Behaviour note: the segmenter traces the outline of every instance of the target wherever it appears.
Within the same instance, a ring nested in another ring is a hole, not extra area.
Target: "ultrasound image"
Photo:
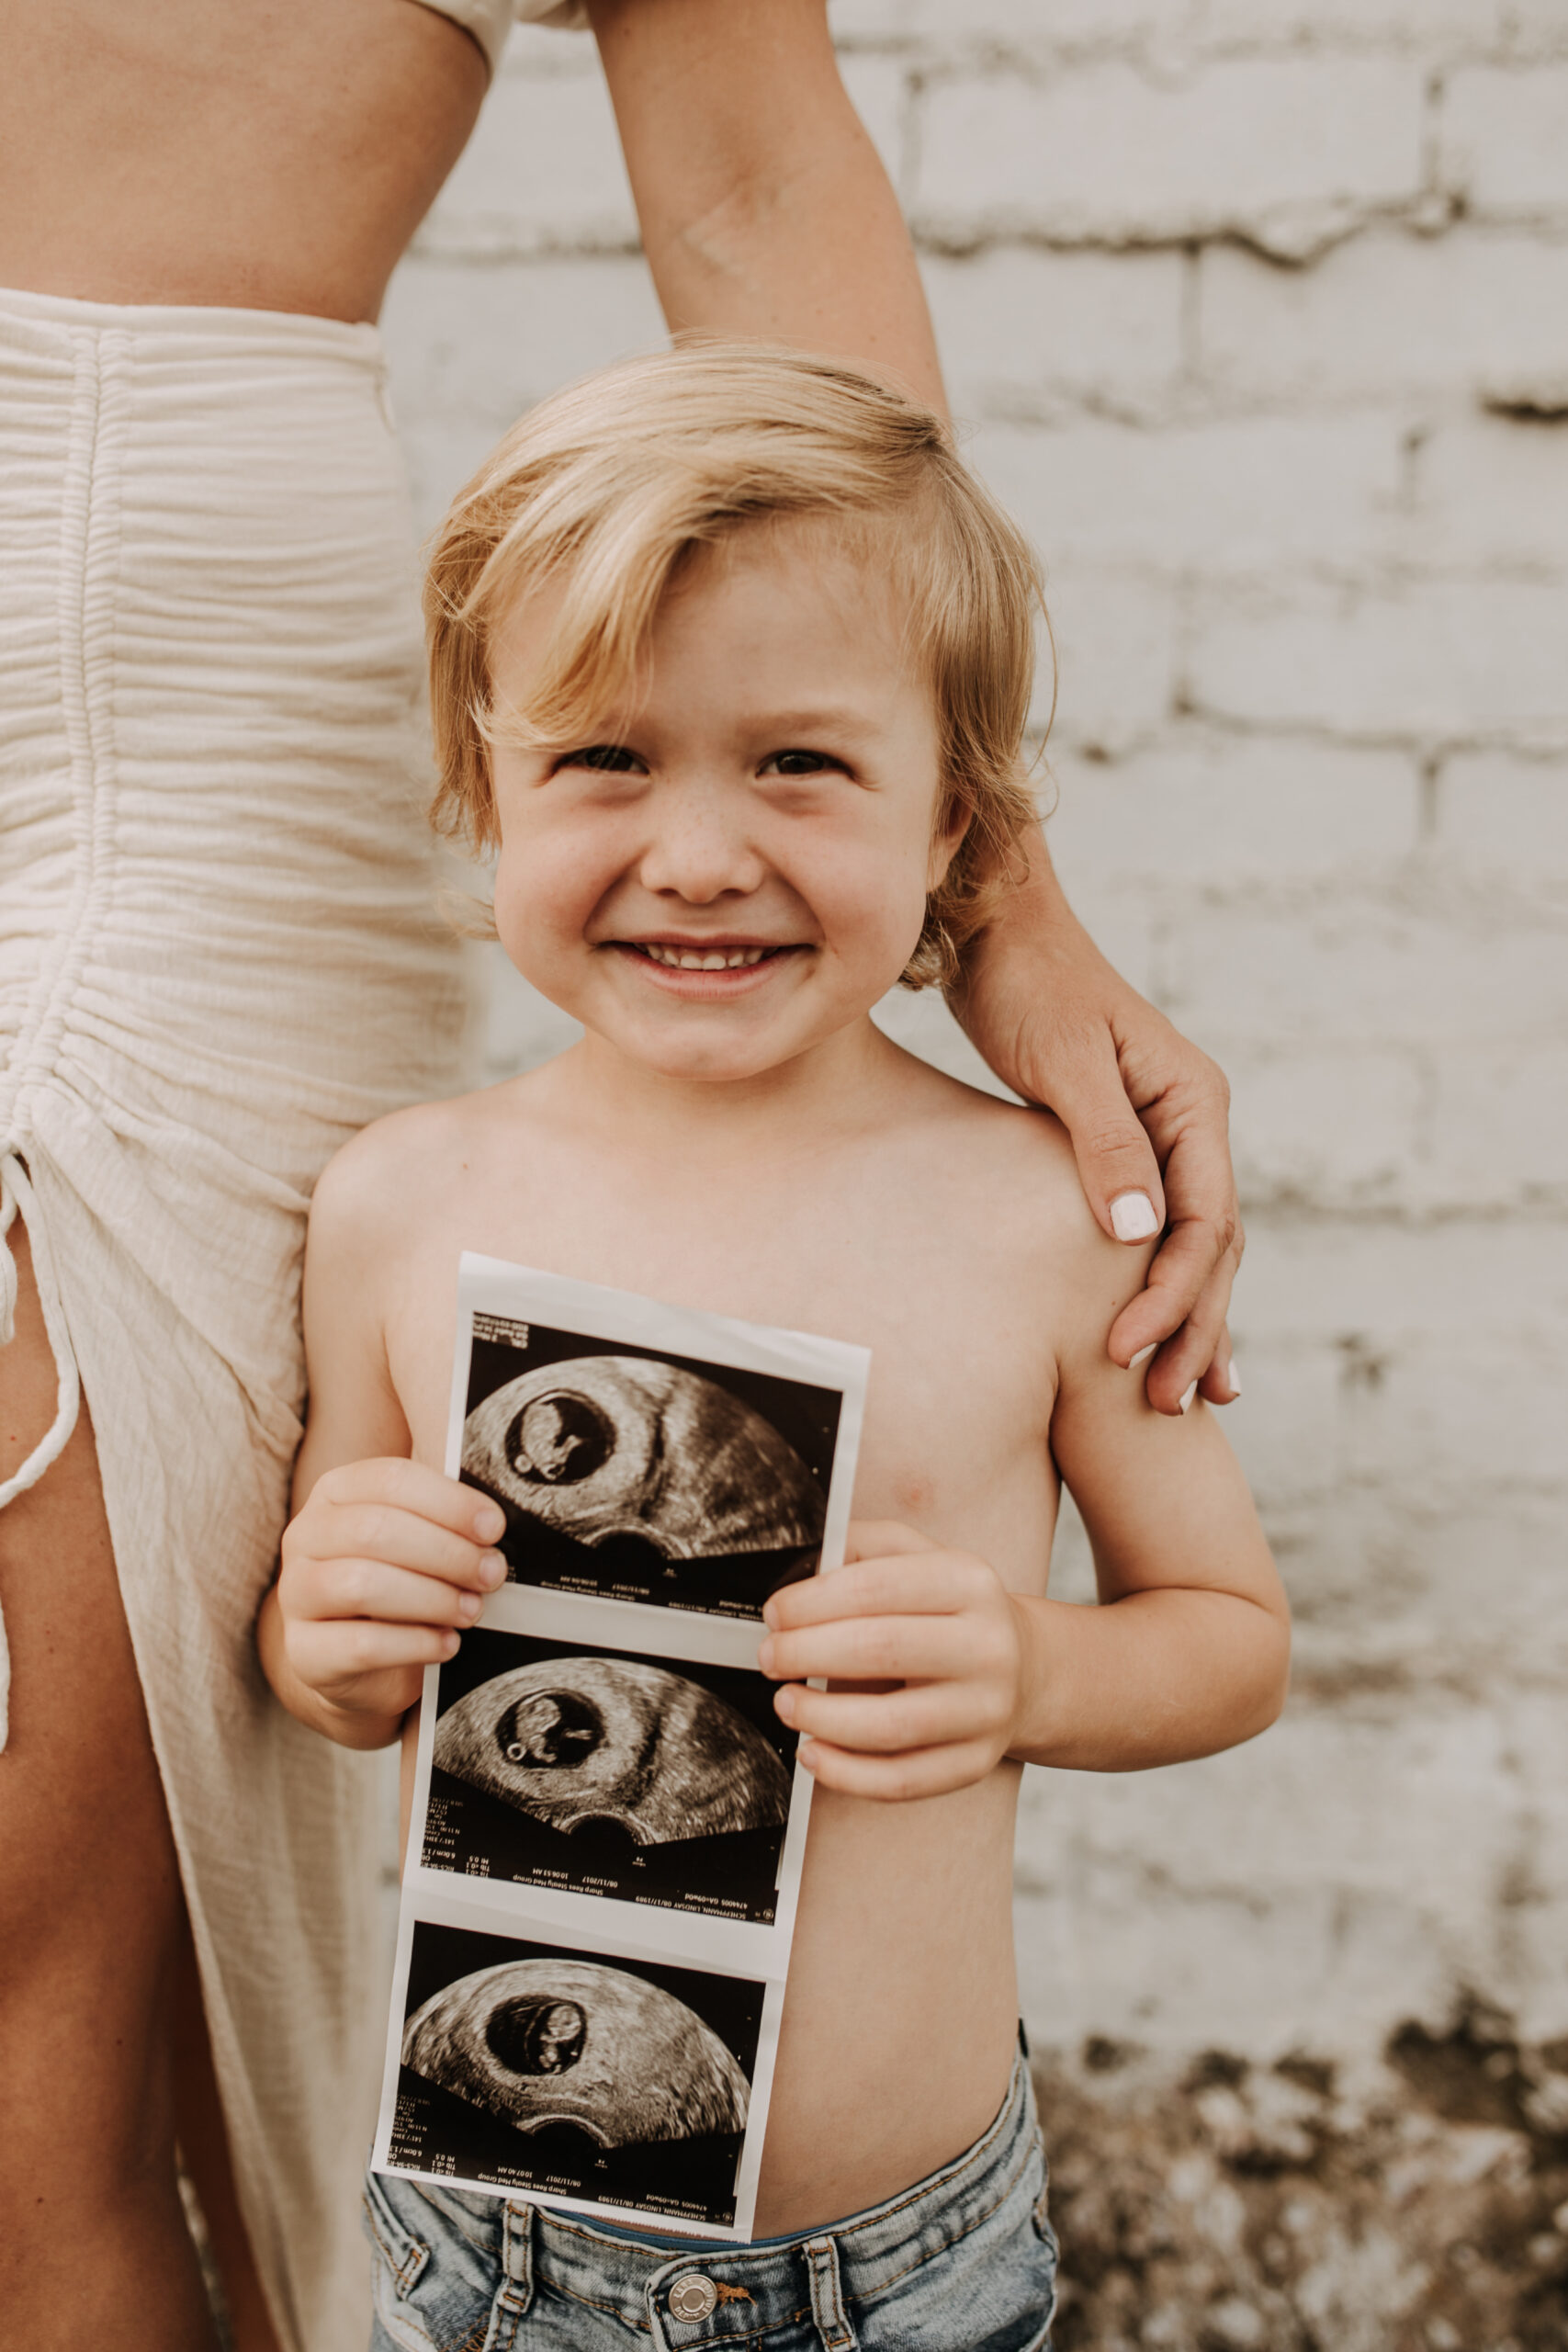
[[[395,2167],[579,2198],[728,2226],[734,2221],[736,2180],[749,2110],[764,1988],[747,1980],[680,1966],[606,1959],[558,1947],[416,1922],[398,2092],[389,2157]]]
[[[421,1859],[425,1867],[767,1922],[775,1916],[779,1860],[789,1811],[795,1736],[777,1721],[771,1685],[757,1671],[683,1663],[680,1673],[661,1662],[481,1629],[466,1635],[460,1656],[441,1669],[430,1798]]]
[[[502,1548],[520,1580],[673,1605],[757,1614],[771,1589],[816,1569],[827,1512],[824,1486],[776,1426],[740,1394],[679,1363],[637,1355],[587,1352],[538,1364],[471,1402],[462,1444],[462,1476],[500,1500],[509,1516]]]

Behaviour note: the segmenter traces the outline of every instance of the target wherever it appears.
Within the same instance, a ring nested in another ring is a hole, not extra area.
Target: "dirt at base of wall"
[[[1342,2067],[1310,2053],[1265,2066],[1212,2050],[1180,2071],[1124,2045],[1092,2039],[1077,2053],[1037,2052],[1035,2069],[1051,2166],[1050,2214],[1064,2249],[1056,2352],[1568,2352],[1568,2039],[1527,2047],[1497,2009],[1469,1996],[1443,2030],[1409,2023],[1392,2035],[1379,2062]]]

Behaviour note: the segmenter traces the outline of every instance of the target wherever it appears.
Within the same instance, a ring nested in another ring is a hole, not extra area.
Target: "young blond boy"
[[[942,978],[1007,881],[1031,812],[1018,764],[1032,689],[1034,565],[930,414],[834,364],[716,345],[623,366],[546,402],[513,431],[451,511],[435,548],[429,600],[444,821],[496,854],[495,925],[518,970],[584,1024],[581,1044],[524,1079],[381,1121],[338,1156],[315,1196],[305,1297],[311,1405],[280,1579],[259,1623],[263,1662],[285,1703],[333,1739],[369,1747],[406,1734],[425,1663],[449,1657],[502,1575],[498,1507],[441,1475],[458,1252],[463,1249],[870,1347],[874,1362],[849,1566],[775,1595],[760,1658],[817,1784],[752,2246],[712,2250],[403,2180],[372,2183],[379,2346],[708,2344],[1019,2352],[1048,2343],[1054,2269],[1038,2136],[1018,2047],[1010,1899],[1014,1811],[1022,1764],[1122,1771],[1201,1755],[1251,1736],[1276,1716],[1286,1683],[1287,1611],[1243,1479],[1211,1413],[1160,1416],[1104,1345],[1146,1261],[1100,1234],[1053,1118],[974,1092],[893,1046],[870,1014],[892,983]],[[1101,1606],[1069,1607],[1044,1597],[1059,1477],[1071,1487],[1092,1539]]]

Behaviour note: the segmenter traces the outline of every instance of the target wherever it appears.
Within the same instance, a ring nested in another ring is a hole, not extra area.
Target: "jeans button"
[[[695,2322],[705,2320],[712,2314],[718,2301],[718,2291],[712,2279],[703,2273],[688,2273],[673,2283],[669,2294],[669,2305],[671,2314],[679,2320]]]

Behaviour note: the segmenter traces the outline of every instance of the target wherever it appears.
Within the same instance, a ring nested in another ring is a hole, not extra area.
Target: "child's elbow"
[[[1282,1713],[1290,1690],[1292,1636],[1288,1612],[1269,1611],[1258,1646],[1252,1721],[1243,1737],[1255,1737],[1274,1724]]]

